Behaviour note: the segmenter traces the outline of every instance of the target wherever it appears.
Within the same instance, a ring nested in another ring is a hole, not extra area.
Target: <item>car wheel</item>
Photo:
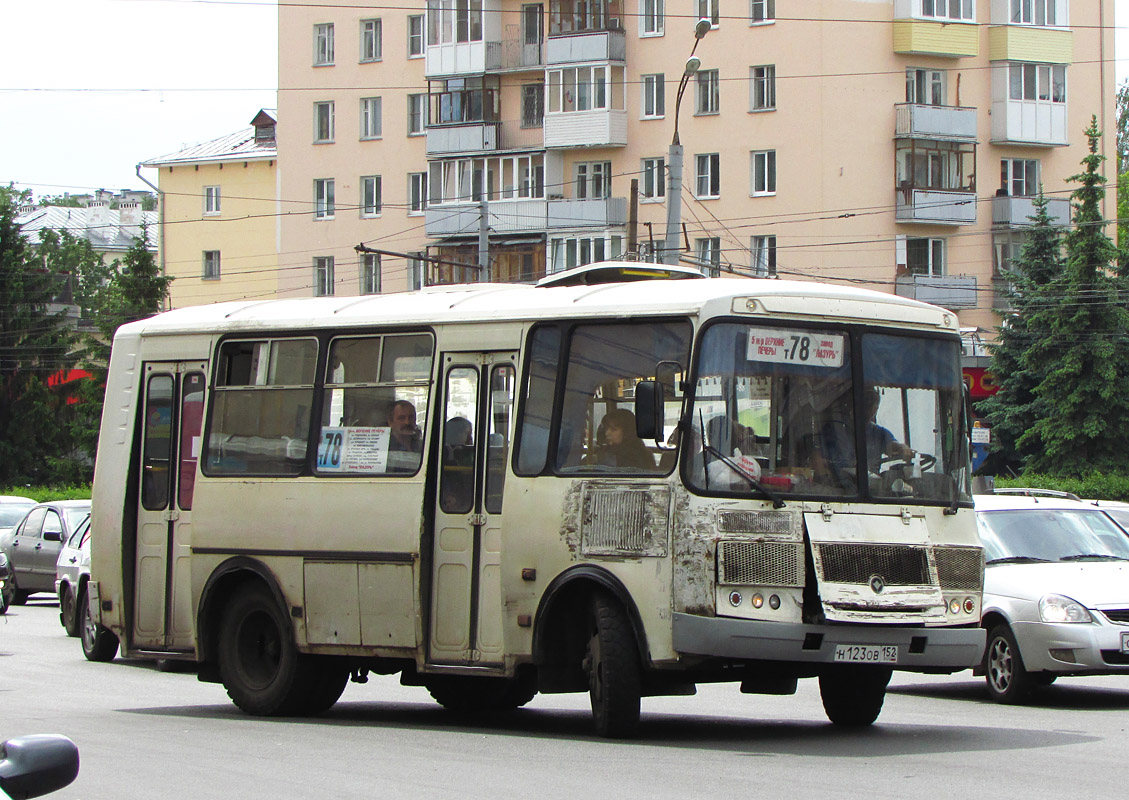
[[[994,701],[1005,704],[1018,704],[1024,702],[1030,694],[1034,684],[1032,676],[1025,668],[1013,633],[1007,624],[999,624],[990,631],[985,655],[984,670],[989,694]]]
[[[9,607],[9,597],[7,589],[7,584],[6,581],[3,588],[0,592],[0,615],[6,614]]]
[[[84,654],[87,659],[94,662],[108,662],[113,660],[117,653],[119,643],[117,637],[108,629],[93,620],[88,603],[84,602],[77,607],[81,624],[80,637]]]
[[[592,630],[583,664],[588,680],[591,705],[597,732],[602,736],[613,738],[626,738],[636,734],[640,718],[641,674],[638,651],[630,622],[621,605],[606,595],[596,595],[592,603],[591,618]]]
[[[73,589],[69,586],[67,586],[60,601],[60,614],[61,622],[68,635],[72,637],[77,637],[80,633],[80,620],[77,612],[78,606]]]
[[[31,593],[19,590],[14,569],[12,573],[5,583],[4,592],[7,594],[9,607],[12,605],[21,606],[25,605]]]
[[[854,665],[837,665],[818,675],[822,702],[828,719],[835,725],[851,727],[860,727],[872,724],[880,714],[892,672],[890,668]]]
[[[294,642],[289,620],[265,586],[249,585],[238,591],[223,617],[219,637],[219,666],[221,680],[230,698],[242,710],[255,716],[282,716],[294,714],[311,713],[303,701],[317,688],[318,674],[315,660],[299,653]]]

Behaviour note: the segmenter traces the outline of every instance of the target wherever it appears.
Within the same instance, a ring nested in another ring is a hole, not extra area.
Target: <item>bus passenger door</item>
[[[500,667],[503,660],[501,575],[501,538],[502,490],[509,458],[516,366],[514,353],[447,353],[444,360],[439,466],[433,546],[428,660],[433,663]]]
[[[200,452],[206,365],[201,362],[147,363],[144,372],[144,414],[142,425],[140,482],[138,503],[132,643],[134,647],[166,651],[189,651],[193,648],[191,583],[190,578],[191,512],[197,461]]]

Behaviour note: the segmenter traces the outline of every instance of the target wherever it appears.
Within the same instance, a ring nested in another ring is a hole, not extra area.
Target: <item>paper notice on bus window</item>
[[[317,462],[319,471],[359,474],[387,472],[390,427],[323,427],[318,446]]]
[[[787,329],[750,328],[748,335],[747,359],[751,361],[790,364],[826,368],[837,368],[843,366],[845,351],[845,339],[843,335]]]

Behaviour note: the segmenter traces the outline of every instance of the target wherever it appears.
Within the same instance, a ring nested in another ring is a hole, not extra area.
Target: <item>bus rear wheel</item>
[[[475,714],[512,711],[528,703],[537,693],[535,673],[524,673],[512,679],[500,678],[460,676],[435,676],[427,680],[426,687],[433,698],[450,711],[465,714]]]
[[[829,720],[837,726],[860,727],[872,724],[880,714],[892,672],[889,668],[849,665],[840,665],[831,668],[819,675],[819,683],[822,702]]]
[[[588,642],[583,666],[588,678],[591,705],[597,733],[607,738],[626,738],[635,735],[639,726],[641,690],[641,672],[638,650],[630,622],[622,606],[611,598],[601,594],[594,597],[592,604],[592,632]]]
[[[295,646],[289,621],[266,587],[250,585],[238,590],[222,619],[219,640],[219,664],[221,680],[230,698],[242,710],[255,716],[281,716],[293,714],[314,713],[313,707],[322,706],[318,711],[329,707],[321,697],[317,703],[311,703],[318,686],[316,665],[311,658],[302,656]]]

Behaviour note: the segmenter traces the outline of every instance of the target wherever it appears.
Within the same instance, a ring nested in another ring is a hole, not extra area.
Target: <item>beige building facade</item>
[[[170,286],[170,308],[241,299],[263,299],[275,297],[286,265],[279,258],[280,205],[277,200],[276,111],[265,108],[256,114],[249,128],[142,163],[142,167],[156,169],[159,192],[160,235],[159,244],[161,265],[167,275],[174,279]]]
[[[1115,183],[1114,0],[693,0],[418,0],[419,8],[360,7],[315,1],[280,7],[279,292],[286,295],[383,293],[480,275],[480,242],[487,240],[485,273],[495,280],[532,280],[558,270],[636,250],[646,259],[662,259],[668,222],[668,169],[675,130],[684,149],[678,258],[712,272],[851,282],[944,305],[958,312],[963,326],[994,328],[993,305],[1041,186],[1059,219],[1069,216],[1067,177],[1080,171],[1091,115],[1102,130],[1108,184]],[[679,88],[691,50],[701,63]],[[697,40],[694,27],[701,16],[712,23]],[[1104,215],[1116,216],[1112,191]]]

